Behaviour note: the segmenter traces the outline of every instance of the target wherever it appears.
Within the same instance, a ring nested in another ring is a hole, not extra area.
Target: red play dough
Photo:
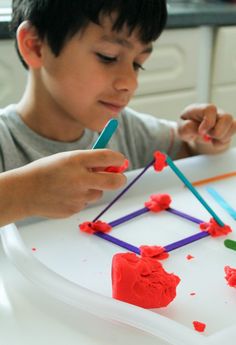
[[[145,201],[145,206],[153,212],[159,212],[166,209],[170,207],[171,199],[170,195],[168,194],[155,194],[150,196],[150,200],[146,202]]]
[[[104,222],[98,220],[95,222],[91,222],[87,221],[83,223],[80,224],[79,227],[82,232],[87,232],[85,233],[93,234],[98,231],[105,233],[111,231],[112,227],[108,224]]]
[[[210,223],[201,223],[200,225],[200,229],[203,231],[207,231],[213,237],[217,237],[221,236],[226,235],[231,232],[232,232],[232,229],[227,225],[221,226],[216,222],[214,218],[211,218],[209,222]]]
[[[139,257],[133,253],[120,253],[113,256],[112,265],[112,292],[113,298],[138,306],[145,308],[159,308],[167,306],[176,296],[176,288],[180,281],[179,277],[173,274],[167,273],[162,266],[160,262],[154,259],[146,257]]]
[[[229,267],[231,266],[225,266],[224,270],[226,275],[225,278],[227,280],[228,284],[230,287],[235,287],[236,289],[236,269],[234,268]]]
[[[125,159],[125,161],[123,165],[119,167],[115,166],[110,166],[105,169],[105,172],[120,173],[124,172],[128,167],[129,165],[129,160],[127,159]]]
[[[169,253],[165,251],[165,250],[163,247],[159,246],[153,246],[143,245],[139,247],[141,256],[144,257],[149,257],[154,258],[160,260],[165,259],[169,257]]]
[[[204,332],[205,328],[206,328],[206,324],[198,321],[193,321],[193,325],[195,330],[199,332]]]
[[[206,142],[211,142],[212,141],[212,137],[207,134],[203,135],[203,140]]]
[[[161,172],[159,171],[161,171],[167,166],[166,159],[166,155],[159,151],[156,151],[154,154],[155,161],[154,163],[154,167],[155,171]]]
[[[189,260],[194,259],[194,256],[193,256],[189,254],[189,255],[186,256],[186,259]]]

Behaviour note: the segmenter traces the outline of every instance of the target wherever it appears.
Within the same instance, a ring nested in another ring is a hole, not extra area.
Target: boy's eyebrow
[[[127,48],[130,49],[134,48],[133,44],[130,42],[128,40],[117,37],[112,37],[105,35],[101,37],[101,40],[104,41],[114,44],[117,44]],[[151,45],[147,47],[140,53],[143,54],[150,54],[153,50],[153,46]]]

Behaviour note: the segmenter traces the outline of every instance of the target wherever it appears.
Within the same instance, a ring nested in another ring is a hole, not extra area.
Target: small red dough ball
[[[195,330],[199,332],[204,332],[205,328],[206,328],[206,324],[198,321],[193,321],[193,325]]]
[[[161,246],[153,246],[143,245],[139,247],[141,256],[144,257],[151,257],[156,259],[161,260],[165,259],[169,257],[169,253],[165,251],[165,249]]]
[[[108,223],[98,220],[97,221],[93,223],[93,228],[95,231],[99,231],[105,233],[109,232],[109,230],[110,232],[112,228]]]
[[[224,270],[226,275],[225,278],[226,279],[229,286],[232,287],[236,288],[236,269],[234,268],[229,267],[231,266],[225,266]]]
[[[122,173],[127,170],[127,169],[129,165],[129,160],[127,159],[126,158],[123,165],[119,167],[115,166],[110,166],[105,169],[105,172],[118,173]]]
[[[203,135],[203,140],[206,142],[211,142],[212,141],[212,137],[207,134]]]
[[[159,151],[156,151],[154,154],[155,161],[154,163],[154,167],[155,171],[161,172],[159,171],[161,171],[167,166],[166,159],[166,155]]]
[[[146,202],[145,203],[145,207],[146,207],[153,212],[159,212],[168,208],[169,208],[172,201],[172,200],[169,194],[155,194],[150,196],[150,200]]]
[[[186,256],[187,261],[188,260],[190,260],[194,259],[194,256],[193,256],[189,254],[189,255]]]
[[[180,281],[179,277],[171,273],[172,274],[166,272],[160,262],[154,259],[147,257],[139,257],[132,253],[120,253],[113,256],[112,265],[112,294],[113,298],[138,306],[145,308],[159,308],[167,306],[176,296],[176,288]]]
[[[79,225],[79,229],[83,232],[85,232],[89,234],[93,234],[95,232],[92,227],[92,222],[87,221],[85,222],[84,222]]]
[[[98,231],[101,232],[106,233],[110,231],[111,231],[112,227],[108,224],[105,222],[103,222],[98,220],[95,222],[88,222],[88,221],[83,223],[79,225],[80,230],[89,234],[93,234]]]
[[[231,232],[232,232],[232,229],[227,225],[222,226],[217,223],[214,218],[211,218],[209,222],[203,223],[200,224],[200,229],[203,231],[207,231],[213,237],[219,237],[225,235],[226,235]]]

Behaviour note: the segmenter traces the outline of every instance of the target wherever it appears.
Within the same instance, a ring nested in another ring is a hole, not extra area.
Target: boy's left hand
[[[218,109],[213,104],[193,104],[186,108],[181,116],[182,121],[179,125],[179,133],[180,137],[183,141],[191,144],[197,153],[214,153],[222,151],[228,147],[232,137],[236,132],[236,119],[230,114]]]

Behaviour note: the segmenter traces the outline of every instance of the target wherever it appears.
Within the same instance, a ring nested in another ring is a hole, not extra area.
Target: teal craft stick
[[[205,208],[212,216],[215,220],[220,226],[224,226],[224,224],[221,220],[211,208],[198,192],[191,183],[177,167],[169,156],[167,156],[166,161],[169,166],[177,176],[185,185],[193,194],[200,202]]]
[[[228,203],[215,189],[211,187],[207,187],[206,189],[208,192],[221,207],[235,220],[236,220],[236,210],[231,207]]]
[[[114,119],[111,119],[106,125],[95,143],[92,148],[93,149],[101,149],[106,147],[112,136],[116,130],[118,126],[118,120]]]

